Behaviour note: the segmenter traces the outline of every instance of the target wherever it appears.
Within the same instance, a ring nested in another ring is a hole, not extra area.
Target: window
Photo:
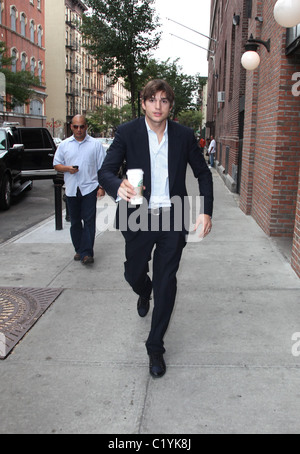
[[[35,38],[35,25],[33,20],[31,20],[30,25],[30,38],[31,42],[33,42],[34,44]]]
[[[235,56],[236,36],[236,28],[233,24],[232,29],[231,47],[230,64],[230,73],[229,92],[229,101],[231,101],[233,97],[234,82],[235,66]]]
[[[1,130],[0,133],[0,150],[2,150],[6,149],[6,136],[5,131]]]
[[[24,13],[22,13],[21,16],[20,20],[21,26],[21,34],[24,38],[26,35],[26,17]]]
[[[50,149],[52,149],[52,144],[50,139],[50,135],[49,135],[47,130],[42,130],[42,132],[44,143],[44,147]]]
[[[16,24],[17,12],[15,7],[11,7],[10,17],[11,19],[11,29],[12,31],[16,31]]]
[[[14,106],[13,111],[16,114],[24,114],[25,112],[25,107],[22,103],[22,105],[20,104],[18,104]]]
[[[32,75],[36,74],[35,73],[35,71],[36,63],[35,58],[32,57],[30,63],[30,70]]]
[[[23,71],[27,70],[26,69],[27,58],[26,53],[22,53],[21,58],[21,70]]]
[[[41,0],[37,0],[37,7],[40,11],[41,9]]]
[[[296,26],[288,29],[287,30],[287,41],[286,54],[288,55],[294,53],[296,54],[299,53],[300,45],[300,24]]]
[[[12,49],[11,53],[12,61],[12,72],[16,73],[17,69],[17,51],[16,49]]]
[[[40,83],[41,85],[42,83],[43,67],[43,65],[42,61],[39,61],[38,66],[38,75]]]
[[[41,24],[38,28],[38,46],[42,47],[42,42],[43,30]]]
[[[248,19],[251,19],[252,17],[252,12],[253,4],[252,6],[253,0],[246,0],[246,10]]]
[[[42,105],[41,101],[37,100],[32,100],[30,104],[30,111],[31,115],[42,116],[42,109],[43,105]],[[36,148],[34,147],[32,146],[32,148]]]

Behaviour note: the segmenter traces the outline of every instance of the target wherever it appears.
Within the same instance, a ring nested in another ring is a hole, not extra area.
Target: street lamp
[[[270,38],[268,41],[264,41],[258,38],[254,39],[252,33],[248,41],[245,46],[246,51],[243,55],[241,61],[243,67],[247,70],[251,71],[256,70],[260,63],[260,57],[257,52],[257,50],[260,44],[264,45],[265,48],[266,46],[267,51],[270,52]]]
[[[244,53],[241,60],[242,66],[247,70],[252,71],[258,68],[259,65],[261,60],[260,57],[256,51],[248,51]]]
[[[274,17],[277,23],[283,27],[288,28],[296,26],[300,23],[300,0],[278,0],[274,8]]]

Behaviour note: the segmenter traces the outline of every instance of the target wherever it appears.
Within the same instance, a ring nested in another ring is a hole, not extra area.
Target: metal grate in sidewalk
[[[0,287],[0,359],[5,359],[16,345],[32,327],[42,315],[61,293],[63,289],[57,289],[47,288],[43,289],[31,288],[6,288]]]

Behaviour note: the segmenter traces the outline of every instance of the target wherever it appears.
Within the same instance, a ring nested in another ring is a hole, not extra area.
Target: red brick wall
[[[251,214],[264,231],[271,236],[292,237],[294,233],[296,210],[300,153],[300,109],[299,98],[292,93],[292,88],[295,83],[292,79],[293,74],[300,71],[300,57],[285,57],[286,31],[274,21],[273,10],[276,0],[267,2],[253,1],[253,17],[260,15],[264,18],[263,24],[258,26],[252,18],[249,32],[253,32],[254,37],[258,37],[264,40],[271,38],[271,50],[269,54],[264,47],[260,45],[261,64],[256,72],[247,72],[246,95],[246,112],[245,135],[243,154],[243,166],[240,205],[242,210],[247,214]],[[293,267],[299,270],[299,244],[295,239],[293,250]]]
[[[299,272],[299,258],[300,254],[299,237],[299,199],[296,217],[297,195],[299,191],[300,129],[300,97],[291,91],[296,82],[292,80],[293,74],[300,73],[300,56],[286,56],[286,30],[278,25],[274,18],[273,11],[276,0],[252,0],[252,17],[247,19],[246,0],[233,0],[225,3],[227,8],[220,9],[225,2],[213,0],[212,4],[216,7],[216,15],[211,23],[212,37],[218,38],[218,45],[210,47],[215,51],[216,71],[219,77],[217,83],[212,76],[213,65],[210,60],[208,94],[208,132],[210,127],[214,130],[218,145],[222,144],[222,156],[220,164],[225,168],[225,152],[226,146],[230,147],[228,173],[233,177],[232,171],[234,166],[240,165],[240,207],[246,214],[251,215],[268,235],[294,238],[292,266]],[[252,32],[254,38],[265,40],[271,39],[271,50],[269,54],[262,44],[258,51],[261,57],[261,63],[258,69],[252,72],[243,70],[240,61],[247,40]],[[245,93],[245,115],[243,149],[240,157],[238,151],[238,121],[239,103]],[[232,21],[233,13],[242,15],[243,19],[236,31],[235,56],[231,57]],[[223,91],[227,94],[225,104],[218,105],[216,101],[217,91]],[[231,81],[229,74],[234,65],[234,75]],[[263,17],[262,23],[254,18]],[[227,73],[224,81],[225,69]]]
[[[45,79],[45,26],[44,3],[45,0],[41,0],[41,8],[37,9],[37,0],[34,0],[32,5],[29,0],[6,0],[4,3],[4,9],[2,13],[2,23],[0,26],[0,40],[5,42],[9,55],[11,55],[11,51],[14,47],[18,52],[17,71],[21,71],[21,54],[25,51],[27,58],[27,63],[26,70],[30,71],[30,62],[33,57],[36,63],[35,74],[38,77],[38,64],[41,60],[43,67],[43,71],[42,86],[37,88],[38,92],[46,94]],[[10,6],[15,6],[17,12],[16,27],[16,31],[11,30]],[[21,36],[21,13],[25,13],[27,23],[26,24],[26,33],[25,37]],[[35,39],[33,44],[30,38],[30,21],[33,20],[35,25]],[[38,45],[38,27],[42,26],[42,39],[41,46]],[[19,120],[10,117],[6,120],[13,121],[21,121],[21,124],[26,123],[26,118],[17,119]],[[25,114],[30,114],[30,108],[29,105],[25,107]],[[39,121],[36,119],[31,120],[35,123]],[[41,100],[44,99],[42,95]]]
[[[30,67],[30,58],[33,57],[38,61],[45,61],[45,28],[44,5],[44,0],[41,0],[41,9],[37,9],[37,1],[35,0],[33,5],[27,0],[6,0],[4,10],[2,14],[2,26],[0,25],[0,39],[5,42],[7,47],[9,50],[14,47],[18,50],[20,56],[21,52],[26,52],[28,59],[28,70]],[[18,16],[16,23],[16,32],[11,31],[10,23],[10,8],[13,4],[16,7]],[[26,37],[21,36],[21,25],[20,21],[21,13],[25,13],[27,21],[26,28]],[[30,21],[33,20],[35,24],[35,43],[32,43],[30,39]],[[40,24],[43,30],[42,39],[42,47],[37,45],[37,29]],[[21,70],[20,61],[17,62],[17,71]]]
[[[253,167],[253,188],[251,214],[269,235],[278,236],[292,236],[294,227],[297,187],[298,182],[299,144],[296,139],[300,132],[299,115],[299,101],[292,93],[292,75],[297,69],[297,64],[292,60],[287,59],[284,54],[285,50],[285,30],[274,24],[273,9],[271,4],[265,2],[262,15],[266,24],[260,33],[263,39],[271,38],[271,52],[269,53],[264,49],[260,50],[262,61],[257,72],[258,82],[257,112],[255,134],[255,151]],[[251,83],[247,85],[251,88]]]
[[[291,262],[292,266],[300,278],[300,170],[299,168],[298,190],[298,196],[296,210],[295,225],[293,242],[293,246],[292,257]]]
[[[245,112],[244,136],[242,158],[242,170],[240,196],[240,208],[247,214],[251,214],[253,190],[253,184],[254,162],[255,155],[256,135],[257,111],[257,98],[258,94],[257,89],[257,73],[252,72],[247,75],[247,77]]]
[[[225,5],[225,2],[217,2],[217,9],[215,21],[215,37],[218,41],[218,45],[211,47],[215,51],[214,62],[210,59],[209,71],[210,75],[214,70],[214,64],[217,77],[209,80],[208,105],[209,120],[215,123],[213,130],[208,129],[208,137],[212,132],[215,136],[218,144],[222,144],[222,156],[219,162],[225,169],[226,146],[230,148],[228,168],[228,173],[232,175],[233,165],[238,166],[239,110],[240,99],[245,95],[245,83],[239,83],[245,80],[245,72],[241,66],[240,61],[242,54],[243,40],[246,36],[245,27],[247,30],[248,22],[244,17],[243,13],[245,1],[241,0],[232,0]],[[225,103],[217,103],[217,92],[225,91],[226,100]],[[233,27],[233,14],[240,15],[240,26]]]

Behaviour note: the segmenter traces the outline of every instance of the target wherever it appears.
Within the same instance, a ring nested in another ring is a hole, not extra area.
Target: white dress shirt
[[[153,209],[161,207],[171,207],[169,184],[168,159],[168,124],[167,122],[162,141],[159,143],[157,135],[150,127],[145,118],[148,133],[151,162],[151,195],[148,208]]]
[[[79,188],[82,195],[84,196],[92,192],[99,186],[98,177],[98,170],[100,170],[106,154],[101,142],[91,137],[87,134],[85,138],[82,142],[77,141],[74,136],[71,137],[63,141],[59,146],[55,154],[53,165],[78,166],[80,171],[72,175],[68,172],[64,172],[64,178],[66,190],[66,195],[69,197],[75,197],[77,194],[77,189]]]

